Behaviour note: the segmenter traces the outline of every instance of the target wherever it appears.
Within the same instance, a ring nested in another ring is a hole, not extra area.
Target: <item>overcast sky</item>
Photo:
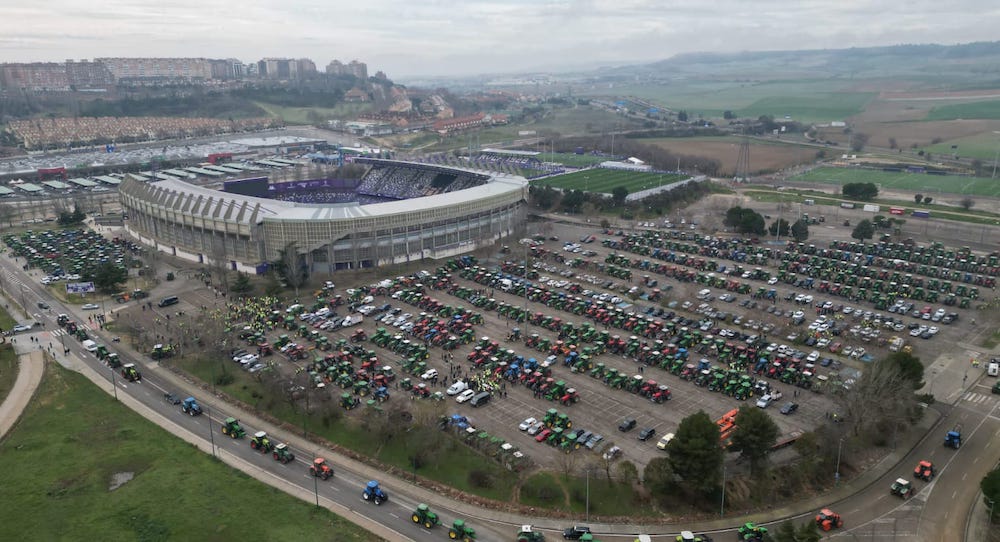
[[[108,56],[160,56],[235,57],[247,62],[266,57],[309,57],[322,69],[331,59],[366,61],[372,74],[380,68],[397,80],[416,75],[447,75],[552,70],[561,66],[580,67],[590,63],[621,64],[658,60],[683,52],[834,48],[909,43],[956,43],[996,40],[1000,23],[1000,3],[995,0],[912,0],[905,2],[882,0],[464,0],[96,0],[0,0],[0,61],[57,61]]]

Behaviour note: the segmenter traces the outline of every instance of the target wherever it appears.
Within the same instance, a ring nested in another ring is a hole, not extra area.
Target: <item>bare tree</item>
[[[212,273],[222,286],[223,291],[228,292],[229,288],[229,258],[225,240],[213,235],[210,258],[210,268]]]
[[[905,378],[898,366],[882,361],[877,361],[871,365],[853,385],[841,395],[839,402],[852,434],[857,436],[885,425],[895,426],[906,421],[911,415],[911,408],[914,403],[913,384]]]
[[[976,203],[974,199],[966,195],[960,202],[962,208],[967,211],[971,209]]]
[[[13,227],[13,220],[18,214],[17,210],[11,205],[5,204],[0,204],[0,223],[6,223],[9,227]]]
[[[299,296],[299,288],[305,283],[306,277],[302,262],[302,257],[298,252],[296,242],[292,241],[285,246],[281,253],[281,271],[284,279],[287,284],[294,289],[296,296]]]

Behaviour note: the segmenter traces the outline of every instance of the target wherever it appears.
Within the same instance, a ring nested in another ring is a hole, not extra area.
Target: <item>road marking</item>
[[[399,519],[399,516],[394,513],[391,513],[390,511],[389,515],[397,519]]]

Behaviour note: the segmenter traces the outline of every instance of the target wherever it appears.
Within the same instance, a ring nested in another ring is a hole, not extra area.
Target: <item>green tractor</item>
[[[116,369],[122,366],[122,362],[117,353],[110,353],[107,357],[107,362],[108,366],[112,369]]]
[[[522,525],[522,526],[517,536],[517,542],[544,542],[545,538],[543,533],[533,530],[532,525]]]
[[[262,453],[268,453],[272,451],[274,447],[274,445],[269,438],[266,432],[262,431],[257,431],[250,440],[250,447]]]
[[[133,363],[129,363],[122,366],[121,373],[122,377],[126,379],[131,382],[141,382],[142,378],[141,374]]]
[[[762,542],[768,533],[768,529],[762,526],[758,526],[751,522],[748,522],[738,528],[738,536],[740,541],[751,542]]]
[[[429,510],[428,504],[420,503],[411,515],[411,520],[415,523],[423,525],[425,528],[430,529],[439,524],[440,520],[436,513]]]
[[[347,410],[350,410],[356,407],[360,404],[360,399],[349,393],[346,392],[341,395],[341,399],[340,403],[343,408]]]
[[[451,540],[461,540],[464,542],[470,542],[476,539],[476,534],[473,528],[466,525],[464,520],[457,518],[449,529],[448,535]]]
[[[224,422],[221,429],[222,434],[227,435],[234,439],[242,438],[246,435],[245,431],[240,424],[238,420],[233,417],[227,417]]]
[[[284,464],[286,464],[294,460],[294,455],[289,448],[286,443],[280,443],[274,448],[273,455],[274,460],[278,461]]]

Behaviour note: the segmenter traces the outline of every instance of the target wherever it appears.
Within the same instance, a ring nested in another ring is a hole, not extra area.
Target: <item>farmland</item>
[[[721,163],[721,171],[723,175],[731,175],[735,170],[739,151],[740,137],[696,137],[694,138],[666,138],[642,139],[643,143],[654,145],[674,153],[684,155],[701,156],[717,160]],[[798,164],[811,163],[815,157],[816,149],[790,144],[750,139],[750,172],[766,172],[775,171]]]
[[[1000,101],[979,101],[964,103],[945,105],[933,108],[927,116],[928,120],[982,119],[1000,119]]]
[[[536,184],[562,189],[580,189],[585,191],[611,194],[615,187],[624,186],[630,194],[651,188],[673,183],[687,178],[687,175],[651,173],[605,169],[589,169],[552,177],[537,181]]]
[[[31,532],[30,538],[38,540],[78,539],[113,540],[243,540],[249,531],[264,539],[327,539],[335,531],[337,540],[357,541],[378,539],[337,516],[264,485],[198,451],[113,400],[80,375],[50,363],[36,397],[13,432],[6,439],[0,453],[5,478],[0,493],[5,505],[0,512],[0,537],[11,541]],[[39,461],[47,459],[45,469],[38,469]],[[115,482],[123,474],[127,483]]]
[[[995,180],[987,178],[930,175],[913,173],[890,172],[878,170],[846,168],[821,167],[791,178],[792,181],[815,182],[840,185],[853,182],[872,182],[884,188],[915,191],[923,191],[927,193],[941,193],[988,196],[1000,196],[1000,189]]]
[[[956,153],[962,158],[977,158],[988,164],[992,164],[1000,147],[1000,135],[989,132],[971,136],[952,139],[942,143],[925,147],[923,149],[936,155],[940,154],[951,155]],[[958,149],[951,149],[954,144]]]

